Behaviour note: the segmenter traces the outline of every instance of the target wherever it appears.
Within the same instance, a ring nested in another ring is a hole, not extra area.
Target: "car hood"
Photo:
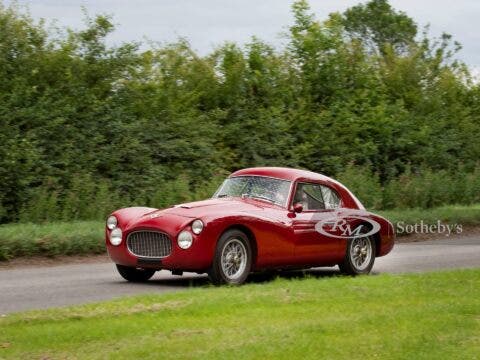
[[[161,210],[149,208],[127,208],[131,216],[126,222],[123,228],[126,232],[141,228],[158,228],[170,234],[175,234],[186,226],[194,219],[199,218],[209,221],[217,218],[240,215],[248,215],[266,219],[277,222],[282,222],[282,216],[284,209],[278,206],[259,200],[248,198],[244,199],[240,198],[224,198],[220,199],[213,199],[182,204],[169,208]],[[121,211],[117,215],[121,217]]]
[[[242,213],[263,212],[266,208],[271,209],[282,209],[279,207],[260,200],[250,199],[222,198],[220,199],[212,199],[175,205],[175,206],[167,209],[155,211],[149,214],[151,216],[160,216],[170,214],[190,218],[198,218],[208,216],[227,215],[233,213]]]

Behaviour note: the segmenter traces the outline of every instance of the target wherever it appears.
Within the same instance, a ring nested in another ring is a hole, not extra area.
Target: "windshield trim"
[[[227,177],[224,181],[230,179],[246,177],[256,177],[267,178],[277,180],[284,181],[289,183],[289,188],[287,197],[285,203],[281,205],[277,203],[270,203],[273,205],[286,209],[290,208],[289,207],[290,199],[291,201],[292,188],[295,182],[293,181],[277,177],[261,175],[257,175],[241,174],[243,175],[231,176]],[[223,184],[223,183],[215,193],[214,192],[213,198],[218,198],[217,194]],[[255,197],[252,198],[255,199]]]

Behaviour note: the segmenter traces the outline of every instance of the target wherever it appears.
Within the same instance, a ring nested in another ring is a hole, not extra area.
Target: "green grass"
[[[0,226],[0,260],[4,260],[22,256],[37,256],[76,255],[101,253],[105,251],[104,238],[104,223],[95,221],[80,221],[78,222],[64,222],[41,224],[6,224]]]
[[[461,224],[465,226],[471,226],[480,225],[480,204],[476,204],[474,205],[451,205],[428,209],[399,209],[378,211],[377,213],[388,219],[393,223],[402,222],[405,224],[414,224],[420,222],[421,219],[427,224],[435,224],[439,219],[442,223],[455,224]]]
[[[102,253],[105,251],[104,240],[104,223],[97,221],[80,221],[68,223],[61,222],[42,224],[8,224],[0,225],[0,261],[22,256],[37,256],[76,255]],[[447,206],[431,209],[410,209],[378,211],[378,213],[395,223],[401,221],[405,224],[413,224],[423,219],[425,223],[432,224],[439,220],[445,223],[467,225],[480,225],[480,204],[466,206]]]
[[[15,314],[0,318],[0,358],[31,359],[60,359],[67,358],[90,359],[170,359],[174,358],[201,359],[209,358],[220,359],[254,358],[265,359],[478,359],[480,352],[480,270],[458,270],[446,272],[421,274],[351,277],[312,278],[292,280],[278,279],[268,283],[252,284],[237,288],[221,287],[196,288],[168,295],[148,295],[83,306]]]

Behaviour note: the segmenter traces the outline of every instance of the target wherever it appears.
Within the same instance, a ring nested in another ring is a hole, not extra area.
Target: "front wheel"
[[[346,253],[343,262],[339,264],[340,271],[346,274],[353,275],[368,274],[371,270],[373,266],[375,258],[375,243],[371,236],[364,237],[355,237],[348,240]]]
[[[233,229],[225,232],[218,241],[212,266],[208,273],[210,280],[217,285],[221,284],[240,285],[248,278],[252,264],[252,252],[249,240],[245,233],[239,230]]]
[[[120,275],[126,280],[132,282],[145,282],[149,280],[154,274],[157,270],[147,269],[138,269],[134,267],[130,267],[117,264],[116,265],[117,269]]]

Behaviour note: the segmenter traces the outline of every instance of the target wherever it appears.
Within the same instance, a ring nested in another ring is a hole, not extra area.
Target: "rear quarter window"
[[[329,187],[324,185],[321,185],[322,196],[323,196],[324,201],[325,209],[334,209],[339,208],[340,204],[340,198],[337,192]]]

